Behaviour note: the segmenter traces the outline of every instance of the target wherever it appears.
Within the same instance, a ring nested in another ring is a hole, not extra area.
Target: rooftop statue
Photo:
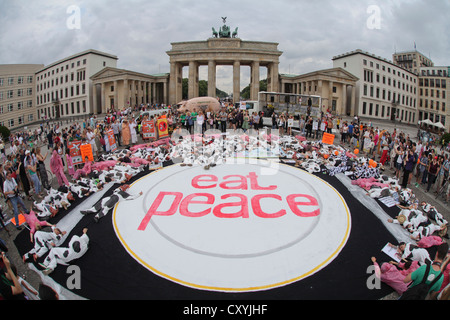
[[[232,38],[230,37],[236,38],[238,34],[238,28],[236,28],[234,32],[231,32],[231,31],[230,27],[226,25],[226,21],[227,17],[222,17],[222,18],[224,25],[221,27],[220,28],[218,32],[214,29],[216,28],[212,28],[213,37],[216,38]]]

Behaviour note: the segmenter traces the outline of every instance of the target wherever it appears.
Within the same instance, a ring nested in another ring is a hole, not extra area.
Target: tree
[[[250,85],[247,85],[241,92],[241,97],[245,100],[251,99],[250,98]],[[260,80],[259,84],[260,90],[258,91],[267,91],[267,79],[262,79],[264,80]]]
[[[442,143],[442,141],[444,141],[444,145],[448,145],[448,144],[450,141],[450,133],[447,133],[443,134],[440,140],[441,145]]]
[[[7,127],[3,126],[0,126],[0,133],[3,138],[4,141],[7,141],[10,135],[10,131]]]
[[[200,80],[198,85],[199,87],[198,97],[203,97],[208,96],[208,81],[204,80]],[[188,80],[187,78],[183,78],[182,83],[182,99],[187,100],[188,98],[188,86],[189,88]],[[224,98],[228,96],[228,94],[216,88],[216,95],[219,97]]]

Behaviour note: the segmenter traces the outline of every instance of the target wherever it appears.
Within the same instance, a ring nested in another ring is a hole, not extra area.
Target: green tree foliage
[[[251,99],[250,98],[250,84],[241,91],[241,97],[245,100]],[[267,79],[265,79],[260,81],[260,90],[258,91],[267,91]]]
[[[199,83],[199,97],[203,97],[208,96],[208,81],[204,80],[200,80]],[[182,85],[182,98],[185,100],[189,99],[188,98],[188,80],[187,78],[183,78]],[[216,88],[216,96],[223,98],[227,97],[228,95],[227,93],[221,90]]]
[[[6,141],[7,141],[10,135],[10,130],[6,127],[4,126],[0,126],[0,134],[5,142]]]
[[[442,135],[440,142],[442,145],[442,141],[444,141],[444,144],[447,145],[450,141],[450,133],[446,133]]]

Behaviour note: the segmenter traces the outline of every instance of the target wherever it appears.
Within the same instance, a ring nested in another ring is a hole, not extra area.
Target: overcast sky
[[[123,1],[87,0],[0,0],[0,44],[0,64],[27,63],[49,64],[63,58],[88,49],[94,49],[117,55],[119,68],[150,74],[169,72],[169,58],[165,51],[171,50],[171,42],[207,40],[211,35],[211,27],[218,29],[223,25],[221,17],[227,17],[227,24],[233,30],[239,26],[239,37],[243,40],[277,42],[283,54],[280,59],[280,73],[300,74],[332,67],[333,56],[357,49],[361,49],[391,60],[394,52],[413,50],[416,42],[417,50],[430,57],[436,65],[450,65],[450,18],[450,0],[318,0],[314,1],[294,0],[259,1],[249,0],[131,0]],[[217,67],[217,87],[231,93],[231,67]],[[249,68],[242,67],[241,87],[248,85],[250,72]],[[207,79],[206,67],[200,69],[200,79]],[[261,79],[267,75],[262,67]],[[71,8],[79,8],[79,14]]]

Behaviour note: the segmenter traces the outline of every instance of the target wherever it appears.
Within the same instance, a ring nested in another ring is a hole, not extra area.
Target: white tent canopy
[[[418,123],[421,124],[434,125],[434,124],[431,120],[427,119],[425,120],[423,120]]]
[[[445,129],[445,126],[440,122],[436,122],[438,123],[433,124],[434,126],[441,129]]]

